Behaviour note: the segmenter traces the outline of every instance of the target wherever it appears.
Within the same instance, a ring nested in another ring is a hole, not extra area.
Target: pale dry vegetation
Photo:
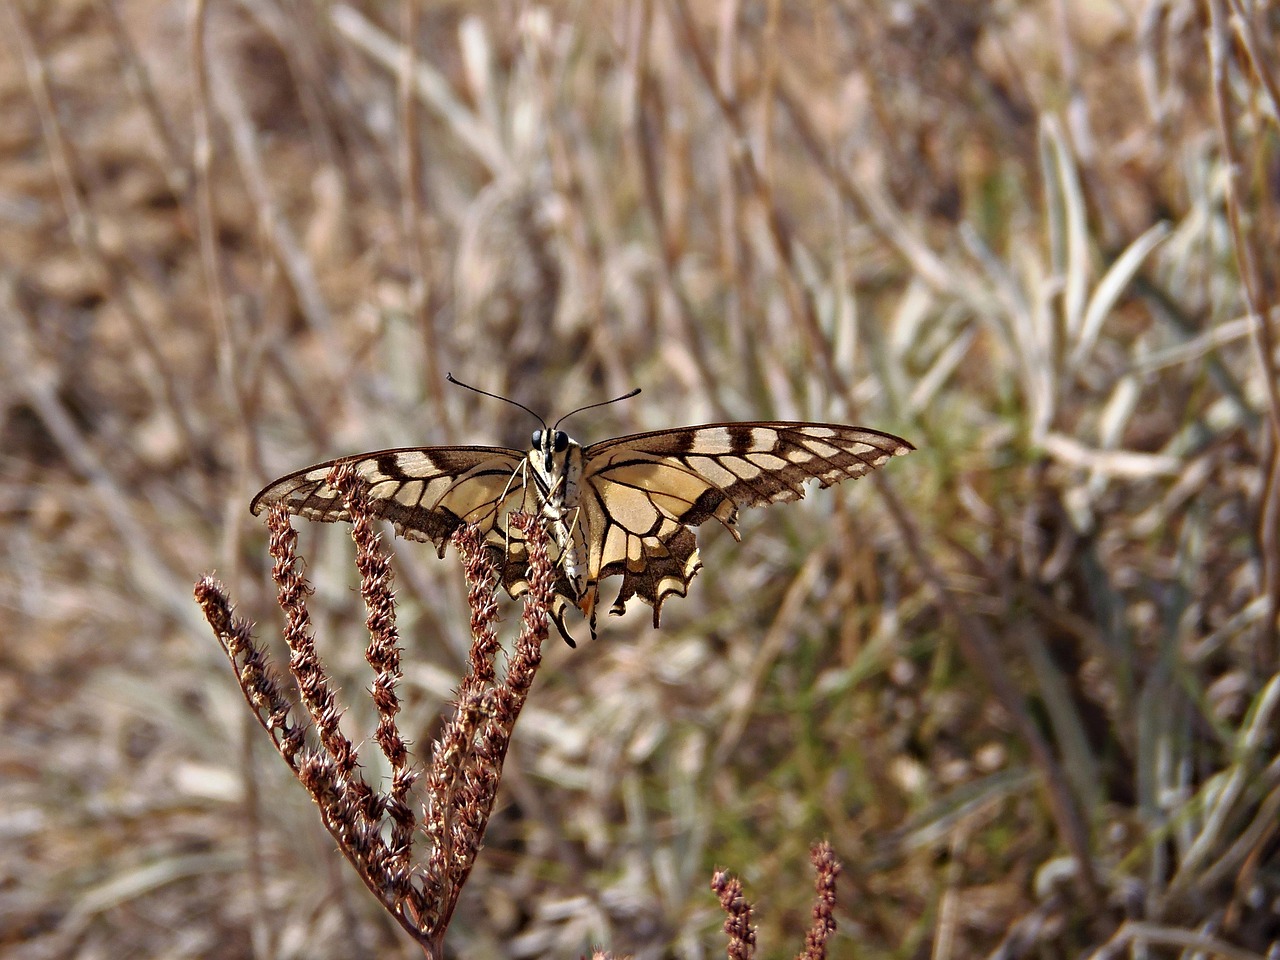
[[[280,0],[4,0],[0,26],[0,950],[13,958],[418,956],[339,855],[310,802],[257,727],[190,591],[212,568],[269,645],[279,635],[265,531],[246,504],[266,479],[332,456],[404,444],[524,443],[534,423],[445,383],[445,371],[550,414],[642,386],[640,398],[572,421],[578,440],[716,419],[789,418],[856,422],[905,436],[921,449],[873,478],[743,518],[743,543],[706,529],[703,571],[654,632],[640,609],[573,651],[551,642],[509,748],[484,847],[457,904],[446,946],[457,957],[579,957],[598,947],[643,958],[722,954],[721,866],[742,879],[762,954],[796,954],[811,923],[814,842],[826,837],[843,864],[830,955],[867,957],[1276,956],[1280,917],[1277,599],[1280,595],[1276,285],[1280,9],[1247,0],[953,2],[489,4]],[[394,540],[401,660],[398,723],[412,750],[439,736],[472,640],[458,554]],[[347,531],[295,522],[316,592],[309,609],[355,745],[376,737],[362,605]],[[389,774],[371,748],[360,754],[371,782]]]

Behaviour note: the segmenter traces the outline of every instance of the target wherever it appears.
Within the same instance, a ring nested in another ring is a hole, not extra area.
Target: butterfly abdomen
[[[537,477],[537,486],[541,500],[541,512],[547,523],[547,528],[559,550],[559,564],[567,580],[579,597],[586,588],[584,537],[581,529],[579,504],[583,469],[583,455],[581,445],[561,433],[563,440],[557,441],[555,433],[549,432],[535,434],[535,444],[527,457]]]

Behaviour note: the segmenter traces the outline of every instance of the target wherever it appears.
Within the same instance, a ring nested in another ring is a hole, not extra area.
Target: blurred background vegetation
[[[835,957],[1275,956],[1280,935],[1280,757],[1277,753],[1277,393],[1274,321],[1280,8],[1252,0],[1146,0],[526,3],[290,0],[5,0],[0,16],[0,940],[5,957],[409,957],[415,954],[342,860],[252,718],[190,595],[196,576],[215,569],[265,639],[277,632],[262,527],[247,514],[248,497],[271,477],[329,457],[399,444],[525,443],[529,418],[444,384],[446,370],[549,415],[642,386],[641,398],[574,419],[578,440],[718,419],[787,418],[853,422],[903,435],[921,450],[863,481],[743,518],[743,544],[709,527],[702,535],[705,569],[655,632],[640,608],[573,651],[553,642],[513,745],[498,810],[448,941],[459,957],[578,957],[595,945],[645,958],[714,956],[723,949],[711,870],[733,869],[755,903],[765,955],[795,954],[809,919],[811,842],[827,836],[844,864]],[[458,677],[469,637],[457,555],[395,541],[406,662],[404,730],[425,750]],[[362,617],[346,531],[301,523],[322,650],[347,693],[351,736],[370,735]]]

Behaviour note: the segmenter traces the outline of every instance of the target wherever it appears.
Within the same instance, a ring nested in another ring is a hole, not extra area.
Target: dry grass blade
[[[1266,395],[1270,440],[1265,492],[1259,530],[1262,543],[1266,590],[1269,602],[1268,638],[1271,648],[1280,632],[1280,372],[1276,358],[1277,339],[1271,323],[1276,306],[1277,277],[1271,253],[1280,224],[1276,214],[1277,197],[1274,182],[1265,178],[1257,184],[1269,201],[1246,213],[1241,178],[1268,146],[1260,136],[1248,143],[1238,129],[1237,106],[1228,89],[1228,71],[1234,68],[1250,71],[1252,82],[1245,89],[1265,91],[1273,110],[1265,122],[1275,132],[1278,81],[1269,58],[1261,53],[1263,45],[1256,36],[1257,22],[1235,3],[1230,24],[1250,57],[1246,64],[1228,56],[1228,18],[1223,0],[1209,0],[1210,25],[1207,37],[1221,144],[1226,158],[1226,200],[1233,250],[1241,276],[1243,296],[1250,312],[1252,339]],[[1274,653],[1267,660],[1272,669],[1280,660]],[[1241,151],[1249,149],[1248,165]]]
[[[494,132],[484,127],[468,107],[455,95],[446,79],[429,64],[410,60],[413,65],[412,79],[414,88],[424,104],[440,115],[451,127],[460,141],[471,149],[475,157],[485,163],[494,175],[501,175],[511,165]],[[396,75],[404,69],[406,54],[395,39],[380,30],[354,7],[340,3],[334,5],[331,11],[332,22],[340,34],[383,66],[389,74]]]

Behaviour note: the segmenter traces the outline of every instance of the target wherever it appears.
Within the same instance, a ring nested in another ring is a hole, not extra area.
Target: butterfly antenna
[[[465,383],[457,379],[450,372],[445,375],[449,382],[487,397],[499,400],[515,406],[527,412],[540,422],[544,430],[548,429],[545,420],[539,415],[523,404],[503,396],[489,392]]]
[[[554,430],[566,419],[578,413],[586,410],[611,404],[632,398],[641,392],[641,388],[636,388],[628,393],[612,399],[589,404],[575,409],[565,414],[557,420],[551,429]]]

